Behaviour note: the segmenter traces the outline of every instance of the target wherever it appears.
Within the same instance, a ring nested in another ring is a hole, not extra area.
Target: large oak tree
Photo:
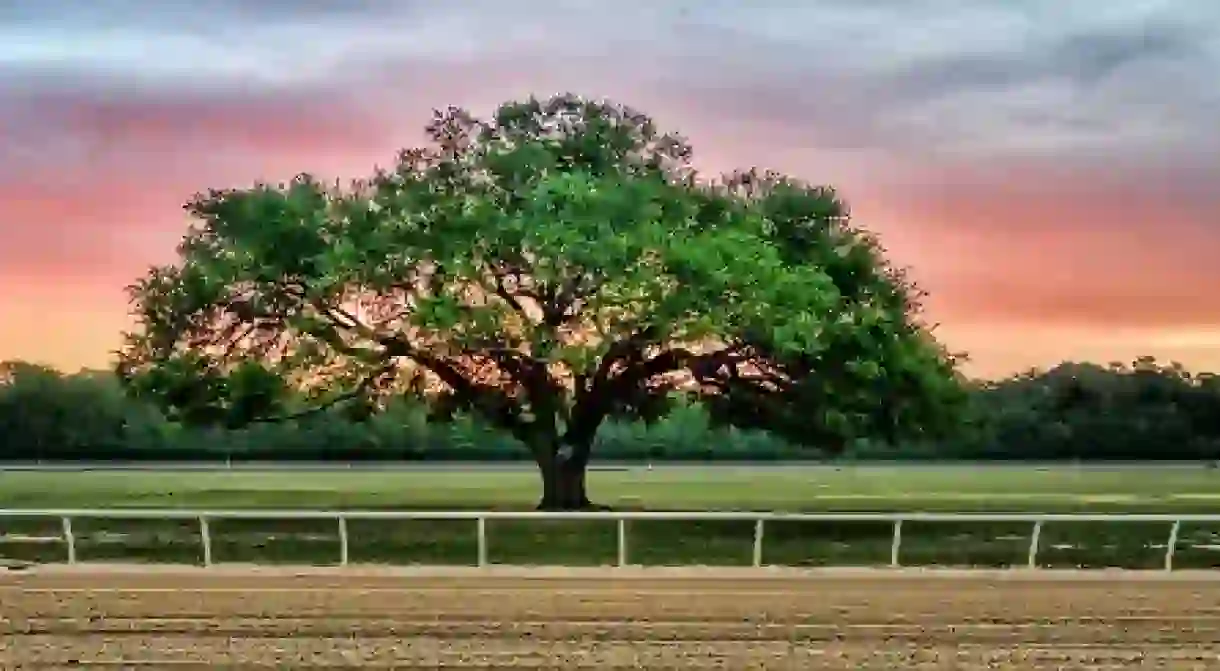
[[[731,425],[777,431],[788,438],[834,452],[858,437],[904,440],[948,427],[961,394],[953,361],[919,321],[917,291],[885,260],[874,238],[849,224],[845,207],[832,190],[756,170],[704,181],[690,167],[691,149],[680,136],[660,133],[650,118],[622,106],[565,95],[504,104],[486,121],[454,108],[438,113],[427,127],[430,147],[402,151],[393,167],[344,187],[303,175],[290,183],[202,193],[185,207],[196,220],[172,265],[154,268],[130,289],[139,325],[126,339],[119,370],[132,389],[158,399],[186,420],[235,424],[289,417],[346,402],[369,408],[388,392],[426,396],[440,414],[468,411],[512,433],[530,450],[543,476],[542,508],[571,509],[589,506],[584,477],[598,428],[608,416],[655,416],[676,392],[702,397],[716,419]]]

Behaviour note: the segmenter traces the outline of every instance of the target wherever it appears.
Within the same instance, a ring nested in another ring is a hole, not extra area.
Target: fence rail
[[[68,564],[77,563],[77,543],[72,524],[74,519],[154,520],[197,520],[202,560],[205,566],[213,565],[211,520],[333,520],[337,526],[339,545],[339,565],[346,566],[349,562],[348,520],[389,520],[474,521],[477,544],[477,565],[488,566],[487,522],[494,520],[596,520],[617,522],[617,564],[629,566],[628,522],[648,520],[681,521],[741,521],[754,523],[752,555],[752,566],[762,567],[765,531],[768,522],[836,522],[889,523],[892,527],[889,566],[900,567],[904,523],[1027,523],[1032,525],[1026,561],[1027,568],[1036,569],[1043,525],[1047,523],[1164,523],[1169,525],[1163,563],[1164,571],[1172,571],[1182,523],[1220,523],[1220,514],[1085,514],[959,513],[792,513],[772,512],[588,511],[561,513],[530,511],[372,511],[350,510],[217,510],[159,509],[0,509],[0,526],[8,518],[59,518]]]

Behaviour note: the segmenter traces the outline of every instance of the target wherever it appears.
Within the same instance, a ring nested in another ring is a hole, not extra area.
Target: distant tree
[[[104,371],[82,371],[70,376],[40,365],[16,361],[0,362],[0,459],[25,459],[108,458],[108,450],[137,443],[147,446],[160,418],[154,408],[132,404],[112,375]]]
[[[432,146],[401,152],[395,166],[345,188],[302,175],[286,185],[206,192],[185,207],[198,222],[180,245],[176,264],[154,268],[130,289],[139,327],[127,336],[118,371],[135,393],[150,396],[188,421],[239,424],[294,415],[345,402],[368,408],[393,389],[427,397],[438,417],[471,412],[518,438],[529,449],[543,476],[542,509],[589,507],[584,477],[599,426],[610,416],[657,418],[676,392],[705,399],[715,422],[770,431],[833,453],[861,436],[898,440],[952,427],[960,389],[953,361],[919,322],[917,291],[885,261],[876,240],[848,223],[845,208],[832,191],[770,173],[741,172],[716,181],[699,180],[689,164],[691,150],[681,137],[660,133],[648,117],[625,107],[564,95],[504,104],[486,121],[455,108],[437,113],[427,130]],[[303,389],[310,406],[292,404],[295,389]]]
[[[1090,459],[1151,460],[1215,459],[1220,453],[1220,388],[1212,374],[1192,375],[1176,362],[1163,366],[1150,357],[1142,357],[1131,363],[1103,366],[1087,363],[1064,363],[1045,371],[1030,371],[985,385],[975,395],[975,407],[985,430],[980,435],[990,445],[974,453],[980,456],[1026,459]]]

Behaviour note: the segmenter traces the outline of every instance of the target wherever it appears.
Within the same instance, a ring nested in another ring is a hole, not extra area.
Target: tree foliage
[[[504,104],[486,121],[455,108],[437,114],[426,130],[431,146],[401,152],[393,166],[344,187],[303,174],[290,183],[202,193],[185,206],[196,222],[179,248],[177,264],[154,268],[130,289],[140,328],[127,336],[118,369],[133,391],[161,401],[185,421],[241,425],[353,402],[370,411],[388,394],[406,389],[430,400],[437,417],[473,412],[526,444],[544,473],[543,505],[563,508],[587,505],[582,476],[598,429],[608,417],[658,417],[678,392],[706,400],[716,422],[777,432],[789,439],[836,451],[858,438],[880,435],[893,440],[950,429],[962,394],[953,361],[918,320],[918,291],[885,260],[877,240],[849,223],[846,208],[831,189],[756,170],[705,181],[690,167],[691,149],[680,136],[660,133],[651,119],[627,107],[566,96]]]
[[[1129,364],[1066,363],[1046,371],[1028,371],[998,382],[986,383],[974,397],[981,432],[971,447],[975,454],[985,458],[1013,453],[1013,445],[1022,445],[1031,458],[1054,459],[1087,459],[1099,454],[1110,459],[1220,459],[1220,378],[1210,373],[1192,374],[1178,364],[1163,365],[1146,356]]]

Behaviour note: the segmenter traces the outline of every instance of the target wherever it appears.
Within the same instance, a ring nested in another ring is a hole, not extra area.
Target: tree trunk
[[[564,511],[587,510],[594,507],[588,498],[586,486],[587,461],[582,459],[563,459],[558,454],[542,461],[539,466],[543,487],[543,494],[537,508],[546,511]]]

